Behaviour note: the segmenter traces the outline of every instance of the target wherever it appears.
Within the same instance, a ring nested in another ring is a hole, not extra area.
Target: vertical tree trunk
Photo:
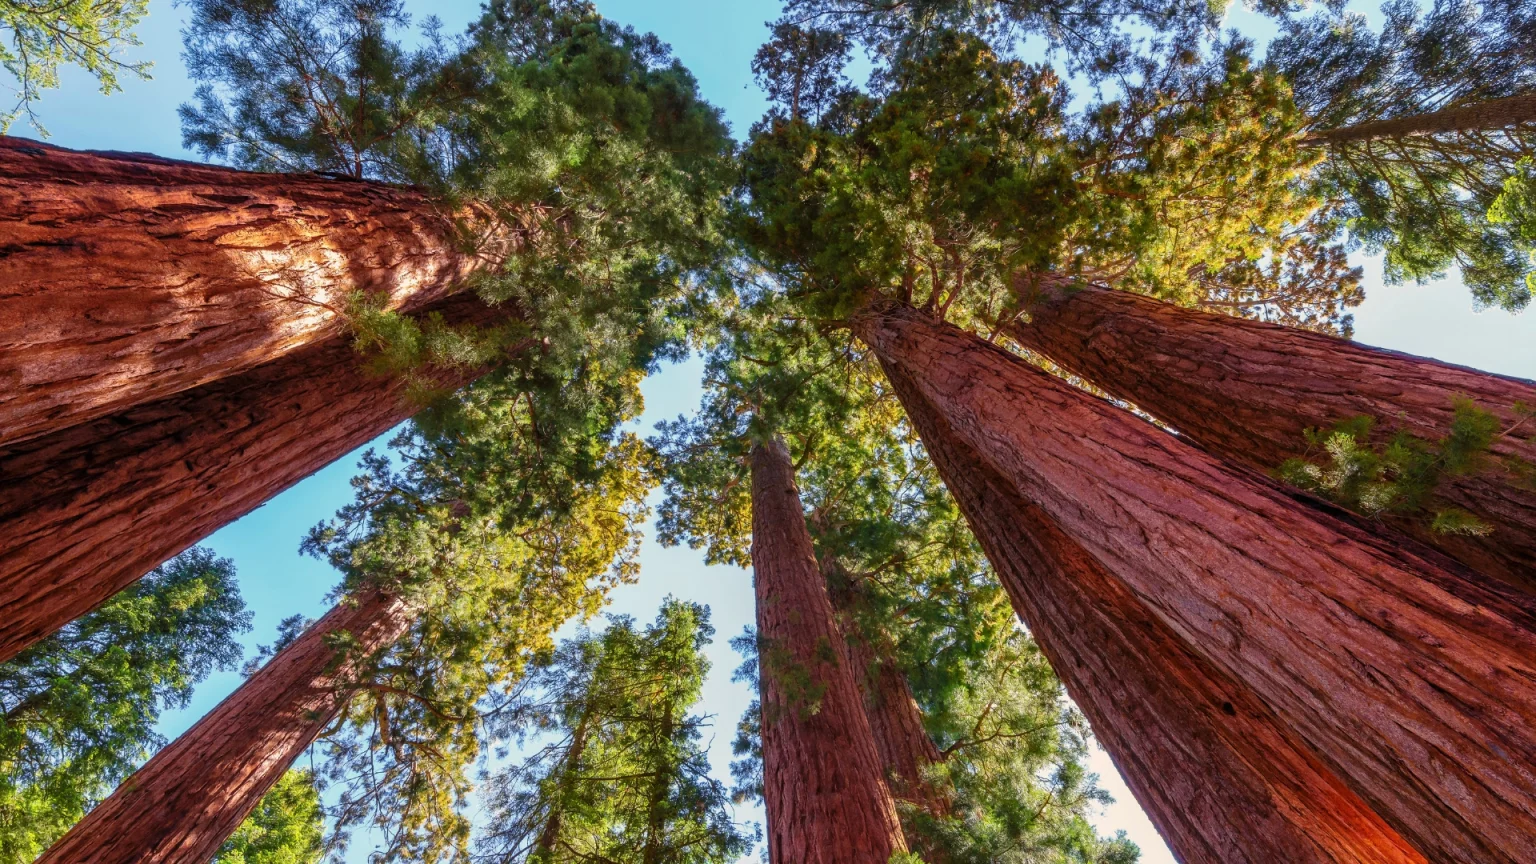
[[[143,155],[76,152],[15,138],[0,138],[0,444],[22,441],[230,376],[343,332],[340,311],[352,291],[370,292],[386,307],[412,310],[449,295],[483,260],[459,249],[451,220],[419,192],[375,183],[333,180],[311,175],[258,174]]]
[[[1339,777],[1428,859],[1447,862],[1536,861],[1536,777],[1526,767],[1536,761],[1536,691],[1536,602],[1416,544],[1386,541],[1331,509],[1299,502],[1260,475],[1228,466],[1104,401],[1093,398],[979,338],[904,307],[862,317],[856,330],[886,364],[899,369],[967,447],[1091,555],[1198,655],[1249,688]]]
[[[582,715],[572,734],[572,742],[566,753],[556,801],[552,804],[549,816],[530,856],[530,861],[540,864],[548,864],[555,860],[555,853],[561,837],[565,809],[570,805],[582,757],[586,746],[590,707],[584,707]]]
[[[1022,499],[954,433],[896,366],[886,366],[894,387],[937,467],[997,571],[1013,605],[1161,835],[1183,864],[1423,864],[1424,860],[1294,738],[1254,694],[1195,655],[1186,644],[1040,510]]]
[[[646,838],[642,855],[642,864],[662,864],[666,847],[666,829],[668,800],[672,782],[677,773],[677,766],[669,759],[662,759],[652,766],[655,772],[648,795]],[[656,737],[664,753],[670,753],[670,748],[676,733],[672,701],[666,700],[659,731]]]
[[[1055,292],[1030,307],[1032,322],[1009,329],[1017,341],[1117,397],[1135,404],[1212,453],[1269,472],[1306,449],[1305,428],[1325,428],[1352,416],[1371,415],[1387,430],[1402,429],[1430,441],[1443,437],[1450,428],[1456,397],[1469,397],[1511,429],[1521,420],[1513,410],[1517,402],[1536,406],[1536,384],[1357,344],[1329,336],[1174,306],[1130,293],[1088,287]],[[1442,480],[1438,492],[1448,504],[1473,512],[1495,529],[1489,537],[1436,534],[1421,520],[1394,520],[1394,524],[1480,571],[1536,592],[1536,489],[1520,485],[1504,470],[1494,467],[1485,472]],[[1522,459],[1536,464],[1535,421],[1494,443],[1491,455],[1497,460]]]
[[[945,759],[923,725],[922,715],[904,673],[893,659],[890,647],[873,636],[859,632],[852,618],[862,601],[859,588],[846,584],[846,579],[834,562],[829,568],[835,575],[829,579],[829,594],[847,649],[851,672],[858,687],[890,790],[895,798],[939,816],[949,815],[951,798],[924,777],[930,769]]]
[[[417,407],[405,399],[401,381],[370,376],[361,370],[361,359],[345,338],[334,338],[246,373],[0,451],[0,662],[105,601],[156,566],[410,416]],[[465,295],[433,306],[451,321],[495,321],[503,315]],[[464,383],[472,374],[442,377],[443,384]]]
[[[206,864],[297,757],[342,710],[363,659],[389,646],[405,632],[412,618],[409,606],[396,596],[370,590],[353,601],[344,601],[282,651],[202,720],[150,760],[43,855],[37,864]],[[346,631],[355,637],[357,654],[340,663],[327,638]]]
[[[770,860],[776,864],[886,864],[893,853],[906,850],[893,800],[882,776],[880,762],[841,643],[823,578],[818,568],[788,453],[781,441],[757,445],[752,450],[753,562],[760,654],[764,788]]]
[[[1503,129],[1526,124],[1536,124],[1536,94],[1521,94],[1412,116],[1364,122],[1340,128],[1314,131],[1303,139],[1304,144],[1316,146],[1336,145],[1446,133]]]

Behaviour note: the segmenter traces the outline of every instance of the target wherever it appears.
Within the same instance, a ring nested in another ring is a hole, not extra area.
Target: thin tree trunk
[[[380,435],[415,412],[400,380],[370,376],[361,370],[361,358],[345,338],[334,338],[243,374],[0,451],[0,662],[109,599],[159,564],[255,508],[312,473]],[[464,295],[433,306],[449,321],[497,321],[504,315]],[[439,379],[446,385],[465,383],[472,374],[456,373]]]
[[[905,675],[894,660],[889,646],[860,633],[852,620],[862,599],[859,588],[846,584],[846,575],[836,571],[834,562],[834,577],[829,579],[829,594],[847,649],[851,672],[862,696],[864,708],[885,773],[887,783],[894,797],[938,816],[947,816],[951,810],[951,798],[925,778],[929,770],[945,760],[924,726],[920,709],[914,698]]]
[[[998,573],[1012,603],[1139,802],[1183,864],[1422,864],[1425,860],[1321,764],[1252,693],[1196,656],[1165,624],[1035,506],[1021,499],[994,470],[964,445],[897,366],[887,365],[889,376],[925,446]]]
[[[1307,449],[1304,429],[1328,427],[1351,416],[1373,415],[1385,430],[1401,429],[1431,441],[1443,437],[1451,427],[1455,399],[1468,396],[1510,430],[1522,420],[1513,410],[1520,401],[1536,408],[1536,384],[1362,345],[1325,335],[1179,307],[1127,292],[1085,287],[1052,290],[1029,307],[1033,319],[1008,331],[1019,343],[1176,428],[1181,435],[1219,456],[1269,472]],[[1472,512],[1494,529],[1487,538],[1434,533],[1423,519],[1393,519],[1394,524],[1478,570],[1536,592],[1536,487],[1522,487],[1504,469],[1444,479],[1437,491],[1447,504]],[[1536,420],[1493,443],[1494,459],[1536,461]]]
[[[1296,499],[1260,475],[1229,466],[1119,409],[1070,386],[992,344],[907,308],[892,308],[859,319],[856,330],[888,366],[898,367],[954,432],[1022,498],[1035,504],[1202,658],[1249,688],[1351,788],[1417,849],[1436,862],[1522,862],[1536,860],[1536,754],[1536,687],[1536,601],[1415,544],[1385,540],[1334,509]]]
[[[1411,116],[1365,122],[1340,128],[1314,131],[1303,138],[1303,145],[1328,146],[1447,133],[1503,129],[1536,122],[1536,94],[1522,94]]]
[[[806,525],[789,455],[781,441],[755,445],[752,451],[753,560],[762,689],[762,739],[764,755],[764,799],[767,812],[769,853],[772,864],[886,864],[893,853],[907,851],[892,797],[883,779],[879,757],[850,671]]]
[[[206,864],[273,785],[346,704],[361,660],[392,644],[405,632],[413,616],[410,607],[397,597],[375,590],[337,606],[237,689],[214,710],[143,766],[42,856],[37,864]],[[357,654],[340,663],[328,638],[343,631],[354,635]]]
[[[549,816],[530,856],[530,861],[542,864],[553,862],[556,849],[560,841],[565,810],[570,804],[578,774],[579,765],[586,746],[590,706],[583,707],[581,718],[572,733],[572,742],[563,760],[562,774],[558,789],[557,800],[553,803]]]
[[[656,773],[648,796],[646,837],[642,857],[642,864],[663,864],[666,839],[666,809],[672,781],[678,769],[666,757],[655,766]],[[659,731],[656,737],[664,753],[669,753],[676,732],[672,701],[666,699]]]
[[[334,180],[312,175],[259,174],[144,155],[71,151],[22,139],[0,137],[0,444],[22,441],[237,374],[344,331],[341,310],[351,292],[370,292],[386,307],[413,310],[447,296],[486,259],[460,250],[451,220],[420,192],[376,183]]]

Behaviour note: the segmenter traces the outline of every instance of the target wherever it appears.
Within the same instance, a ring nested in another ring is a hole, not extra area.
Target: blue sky
[[[353,453],[209,538],[206,544],[237,563],[242,591],[256,618],[247,646],[271,641],[279,620],[294,614],[318,616],[336,575],[323,564],[296,554],[304,532],[348,501],[356,457]],[[181,148],[176,107],[193,93],[179,60],[182,11],[165,0],[151,0],[149,16],[139,30],[144,45],[130,56],[154,61],[153,81],[124,80],[122,93],[102,97],[88,76],[68,70],[59,90],[47,92],[38,109],[56,144],[74,148],[149,152],[165,156],[197,158]],[[1536,312],[1518,317],[1497,311],[1474,313],[1466,291],[1454,277],[1421,286],[1383,286],[1378,263],[1364,258],[1368,300],[1357,312],[1356,338],[1363,342],[1511,375],[1536,379]],[[659,34],[698,78],[705,97],[724,110],[739,138],[762,111],[765,103],[751,81],[750,60],[778,9],[777,0],[598,0],[607,17]],[[706,688],[703,709],[717,718],[713,755],[718,772],[725,774],[733,725],[751,698],[747,689],[728,680],[738,658],[724,643],[753,619],[749,574],[736,568],[704,566],[701,554],[685,549],[664,549],[651,540],[644,545],[640,582],[616,591],[611,609],[649,621],[667,593],[710,604],[719,638],[710,653],[715,667]],[[667,369],[645,382],[646,413],[637,425],[647,431],[659,420],[691,412],[700,399],[700,364],[694,360]],[[1097,820],[1104,830],[1124,829],[1142,846],[1147,864],[1169,864],[1174,861],[1102,753],[1093,765],[1118,800]],[[190,707],[162,718],[162,732],[173,737],[239,684],[238,675],[216,675],[199,688]],[[451,33],[459,30],[478,13],[478,0],[408,1],[416,14],[437,14]],[[372,843],[360,832],[349,859],[364,862]],[[1232,22],[1252,32],[1255,19],[1239,11]],[[745,809],[740,817],[761,820],[760,812]],[[12,134],[36,135],[19,123]]]

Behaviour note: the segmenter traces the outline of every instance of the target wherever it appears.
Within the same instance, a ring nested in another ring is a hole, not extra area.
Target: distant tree
[[[248,628],[250,618],[238,593],[233,564],[204,548],[194,548],[160,567],[98,608],[0,666],[0,860],[8,864],[30,862],[164,742],[155,730],[160,713],[187,706],[195,685],[216,669],[233,669],[243,651],[234,636]]]
[[[295,769],[287,772],[264,797],[252,813],[220,850],[212,864],[319,864],[324,852],[323,837],[324,833],[323,810],[313,774],[306,770]]]
[[[0,112],[0,134],[4,133],[18,116],[24,113],[35,129],[44,130],[33,108],[43,90],[59,86],[58,72],[60,65],[78,65],[97,78],[103,93],[119,91],[118,76],[125,73],[147,78],[151,63],[121,60],[122,50],[140,45],[132,30],[147,11],[148,0],[5,0],[0,3],[0,67],[14,79],[15,106]]]
[[[1457,266],[1478,304],[1518,311],[1529,302],[1536,275],[1528,226],[1489,216],[1521,162],[1536,155],[1536,11],[1520,0],[1437,0],[1426,8],[1411,0],[1393,0],[1382,5],[1383,25],[1373,33],[1361,15],[1324,13],[1288,19],[1267,51],[1265,64],[1284,78],[1307,121],[1304,143],[1327,153],[1316,172],[1322,193],[1341,202],[1344,227],[1368,250],[1384,252],[1388,280],[1425,280]]]
[[[654,623],[641,631],[629,617],[615,617],[602,633],[580,635],[541,659],[511,699],[491,713],[491,735],[534,748],[530,755],[490,779],[488,828],[477,844],[476,859],[503,864],[601,861],[640,864],[699,864],[734,861],[751,849],[750,840],[731,819],[725,787],[712,778],[703,740],[706,719],[694,713],[709,666],[702,653],[712,635],[707,608],[668,599]]]

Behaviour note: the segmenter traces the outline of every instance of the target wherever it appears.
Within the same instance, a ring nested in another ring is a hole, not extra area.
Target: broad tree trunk
[[[1366,346],[1325,335],[1179,307],[1131,293],[1086,287],[1052,291],[1030,306],[1032,321],[1009,329],[1014,339],[1113,395],[1134,404],[1214,454],[1269,472],[1307,448],[1304,429],[1327,427],[1352,416],[1373,415],[1385,430],[1402,429],[1431,441],[1443,437],[1450,428],[1456,397],[1469,397],[1510,429],[1521,420],[1512,410],[1518,401],[1536,407],[1536,384]],[[1510,474],[1495,467],[1483,473],[1443,479],[1438,492],[1447,503],[1474,513],[1494,529],[1488,537],[1436,534],[1423,519],[1394,519],[1394,524],[1480,571],[1536,592],[1536,490],[1512,483]],[[1493,444],[1495,460],[1521,459],[1536,463],[1536,421]]]
[[[1034,505],[1020,498],[989,465],[963,444],[896,365],[886,365],[891,381],[935,464],[998,573],[1014,607],[1164,839],[1183,864],[1422,864],[1426,861],[1322,765],[1251,692],[1201,659],[1166,625]]]
[[[0,444],[21,441],[240,373],[343,331],[341,310],[352,291],[370,292],[386,307],[411,310],[446,297],[485,259],[461,250],[451,219],[419,192],[377,183],[335,180],[312,175],[260,174],[135,154],[81,152],[0,136]]]
[[[1304,144],[1316,146],[1340,145],[1386,139],[1396,139],[1445,133],[1495,130],[1536,123],[1536,94],[1521,94],[1413,116],[1365,122],[1349,126],[1312,132],[1303,139]]]
[[[359,667],[367,656],[389,646],[405,632],[413,616],[410,607],[398,597],[371,590],[352,601],[344,601],[282,651],[204,718],[137,771],[40,858],[37,864],[206,864],[267,792],[346,704]],[[344,631],[354,635],[357,653],[340,663],[327,638]]]
[[[772,864],[886,864],[894,852],[907,851],[892,798],[883,778],[879,758],[847,660],[806,525],[790,458],[782,442],[755,445],[752,452],[753,563],[760,656],[765,807],[767,811],[769,853]]]
[[[908,308],[893,307],[861,317],[856,330],[887,365],[898,369],[951,428],[1023,500],[1031,502],[1204,660],[1247,687],[1341,779],[1426,857],[1437,862],[1522,862],[1536,859],[1536,723],[1536,601],[1416,544],[1384,539],[1333,508],[1298,500],[1261,475],[1233,467],[963,331]]]
[[[246,373],[0,451],[0,662],[110,598],[156,566],[410,416],[417,407],[404,398],[402,381],[367,375],[348,339],[337,337]],[[496,321],[504,315],[465,295],[433,306],[449,321]],[[473,375],[462,373],[441,378],[444,384],[464,383]]]

